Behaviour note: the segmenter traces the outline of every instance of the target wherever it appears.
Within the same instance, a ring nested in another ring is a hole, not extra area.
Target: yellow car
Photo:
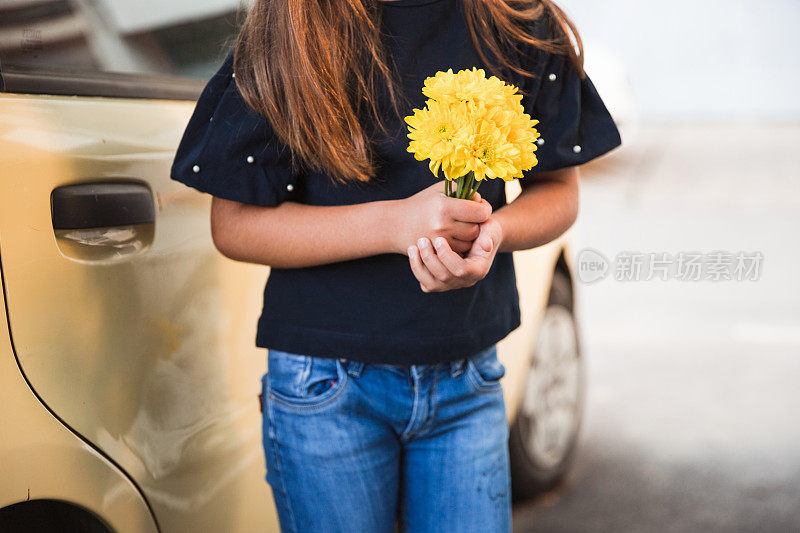
[[[0,275],[0,532],[21,524],[43,531],[189,532],[194,531],[279,531],[265,472],[258,395],[267,353],[253,344],[268,267],[231,261],[214,249],[209,226],[210,197],[168,179],[173,156],[204,81],[182,77],[28,65],[21,61],[0,64]],[[512,477],[515,497],[524,497],[553,486],[562,478],[573,454],[580,419],[583,390],[582,367],[573,312],[573,287],[567,234],[544,247],[514,253],[523,324],[499,344],[499,356],[508,371],[502,381],[511,428]],[[508,202],[520,191],[518,182],[507,183]]]

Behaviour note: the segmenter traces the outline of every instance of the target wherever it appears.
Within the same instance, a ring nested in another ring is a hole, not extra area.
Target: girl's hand
[[[411,245],[407,250],[412,271],[419,282],[423,292],[438,292],[472,286],[487,275],[503,237],[501,225],[492,217],[480,225],[480,233],[469,250],[467,255],[464,259],[450,247],[445,239],[435,238],[432,246],[430,240],[425,237],[420,238],[417,245]]]
[[[395,239],[394,248],[398,253],[407,253],[408,247],[416,242],[421,235],[433,241],[438,237],[443,237],[451,249],[462,254],[469,251],[480,232],[480,224],[488,219],[493,211],[491,205],[476,192],[471,200],[453,198],[445,195],[444,179],[408,198],[398,201],[399,208],[394,218],[397,222],[393,234]]]

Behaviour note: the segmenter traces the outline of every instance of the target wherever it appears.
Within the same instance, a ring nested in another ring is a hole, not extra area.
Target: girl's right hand
[[[480,224],[488,219],[492,212],[491,204],[475,192],[472,199],[468,200],[449,197],[445,195],[445,181],[442,180],[408,198],[399,201],[398,219],[399,223],[395,233],[395,250],[408,256],[407,249],[422,237],[428,237],[432,243],[435,238],[440,236],[446,239],[452,249],[458,253],[465,253],[470,250],[474,241],[480,233]]]

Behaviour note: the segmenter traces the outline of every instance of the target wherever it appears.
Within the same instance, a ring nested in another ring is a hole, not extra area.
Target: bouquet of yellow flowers
[[[500,178],[507,181],[523,177],[523,171],[530,169],[538,163],[535,153],[539,134],[534,127],[538,122],[525,113],[517,87],[507,84],[495,76],[486,79],[484,70],[474,67],[470,70],[439,72],[425,80],[422,92],[427,98],[425,109],[414,109],[414,114],[405,118],[410,130],[408,136],[411,140],[407,149],[420,161],[430,158],[429,167],[435,177],[442,168],[446,179],[445,188],[447,196],[470,200],[483,179]],[[455,191],[451,184],[456,180]]]

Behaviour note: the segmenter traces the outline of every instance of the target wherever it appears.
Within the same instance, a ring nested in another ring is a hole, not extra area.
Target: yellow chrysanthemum
[[[408,137],[412,139],[409,145],[408,151],[414,153],[416,159],[421,161],[430,158],[431,171],[436,175],[439,167],[442,163],[456,148],[453,143],[458,130],[468,123],[469,117],[469,110],[466,103],[455,103],[448,105],[442,104],[434,100],[429,100],[424,109],[414,109],[414,115],[404,118],[409,125],[411,132]]]
[[[447,72],[439,72],[435,75],[426,79],[422,90],[423,94],[429,98],[440,102],[447,103],[458,101],[474,102],[479,108],[506,107],[510,110],[522,112],[521,100],[522,95],[516,94],[517,88],[504,82],[495,76],[486,79],[484,70],[474,67],[470,70],[462,70],[454,74],[450,68]]]
[[[474,67],[469,70],[439,72],[425,80],[422,92],[428,98],[425,109],[414,109],[414,114],[405,118],[410,130],[408,151],[418,160],[430,159],[429,168],[436,177],[440,167],[448,180],[454,180],[472,172],[475,180],[498,178],[508,181],[523,176],[523,172],[538,164],[535,154],[539,133],[534,127],[538,122],[525,113],[517,87],[505,83],[494,75],[487,79],[483,70]]]

